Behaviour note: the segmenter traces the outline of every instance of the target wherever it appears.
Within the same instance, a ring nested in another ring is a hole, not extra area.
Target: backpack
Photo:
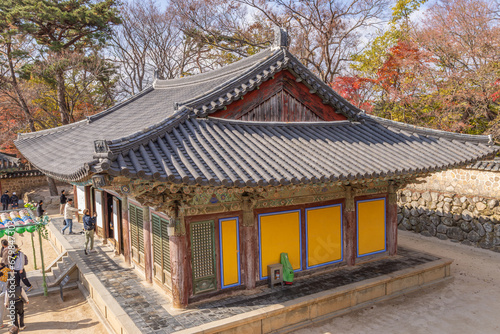
[[[24,254],[23,253],[24,259],[24,265],[28,265],[28,259],[26,255]]]

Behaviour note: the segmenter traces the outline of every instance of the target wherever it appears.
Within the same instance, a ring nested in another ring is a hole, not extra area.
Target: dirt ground
[[[25,322],[26,328],[22,333],[55,333],[59,334],[68,333],[76,334],[80,333],[107,334],[105,327],[97,319],[94,312],[89,305],[84,297],[78,289],[63,292],[66,301],[62,302],[58,293],[51,294],[47,297],[41,296],[35,297],[31,297],[29,305],[25,305]],[[7,329],[0,329],[0,333],[7,333]],[[7,324],[8,319],[6,318],[3,324]]]
[[[400,245],[445,257],[455,259],[450,270],[454,278],[452,282],[388,300],[331,320],[325,323],[296,331],[300,334],[359,333],[382,334],[467,333],[496,334],[500,333],[500,254],[490,251],[432,238],[425,237],[409,232],[400,232],[398,241]]]
[[[34,265],[35,263],[33,255],[33,250],[31,237],[31,233],[25,232],[22,236],[16,233],[15,236],[16,242],[20,248],[23,253],[28,257],[28,265],[24,266],[27,272],[34,270]],[[44,262],[46,268],[48,264],[55,260],[58,254],[52,245],[49,240],[42,239]],[[33,240],[35,248],[36,259],[37,269],[41,269],[41,261],[38,231],[33,234]]]

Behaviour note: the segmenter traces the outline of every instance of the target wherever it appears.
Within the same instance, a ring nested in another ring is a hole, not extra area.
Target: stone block
[[[399,291],[407,289],[419,285],[419,276],[417,275],[414,275],[410,276],[398,278],[394,280],[387,283],[386,288],[386,295],[390,295]]]
[[[335,312],[339,310],[353,306],[353,295],[352,292],[340,294],[320,301],[311,306],[310,314],[311,312],[311,318],[319,317],[327,314]]]
[[[242,325],[232,328],[220,330],[213,330],[215,331],[208,330],[204,330],[203,333],[212,333],[233,334],[250,334],[267,333],[262,330],[262,325],[260,319],[259,321],[255,321],[246,323]]]
[[[463,233],[461,229],[461,228],[455,226],[448,229],[447,234],[448,238],[455,240],[460,241],[464,239]]]
[[[385,296],[386,290],[385,284],[381,284],[377,285],[355,291],[354,294],[355,305],[356,305],[378,298]]]
[[[311,319],[310,312],[310,305],[306,304],[304,306],[292,309],[279,314],[273,315],[271,317],[262,319],[262,333],[268,333],[273,332],[285,327],[289,326]]]
[[[479,234],[477,232],[473,231],[471,231],[470,233],[469,231],[467,238],[470,242],[474,243],[478,242],[481,238]]]
[[[426,284],[426,283],[446,277],[446,266],[442,266],[442,267],[433,268],[433,269],[425,271],[419,275],[419,282],[422,284]]]
[[[472,212],[471,212],[467,210],[463,210],[462,213],[462,218],[466,221],[471,221],[473,219],[473,215]]]

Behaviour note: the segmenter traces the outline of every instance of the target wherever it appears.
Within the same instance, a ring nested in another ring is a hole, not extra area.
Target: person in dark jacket
[[[13,193],[10,199],[11,207],[13,209],[18,209],[19,201],[19,199],[16,193],[17,192],[13,192]]]
[[[37,217],[42,217],[43,213],[44,215],[45,210],[43,210],[43,200],[40,200],[37,207]]]
[[[64,209],[67,202],[67,198],[64,190],[61,191],[60,202],[60,214],[63,215],[64,213]]]
[[[85,246],[84,251],[85,255],[89,255],[87,250],[89,241],[90,241],[90,248],[89,252],[93,250],[94,236],[94,231],[96,223],[96,218],[97,214],[94,212],[93,216],[91,218],[89,209],[85,209],[83,213],[84,214],[83,218],[83,222],[85,233]]]
[[[2,210],[8,210],[8,206],[10,202],[10,198],[9,193],[8,191],[4,191],[6,192],[0,197],[0,201],[2,204]]]
[[[13,325],[17,327],[21,330],[25,330],[24,317],[24,303],[29,304],[29,300],[25,291],[20,285],[17,285],[10,290],[10,286],[8,291],[5,295],[4,304],[5,302],[5,307],[9,309],[13,308],[16,312],[13,314],[8,316],[14,321]]]

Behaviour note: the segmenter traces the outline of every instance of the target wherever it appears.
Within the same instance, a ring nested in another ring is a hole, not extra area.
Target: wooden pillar
[[[188,283],[189,285],[189,275],[188,271],[189,267],[188,250],[188,242],[183,214],[180,215],[177,205],[172,214],[170,221],[171,226],[169,239],[171,262],[172,295],[173,297],[173,307],[176,308],[182,309],[186,308],[188,304],[189,292]]]
[[[130,258],[131,250],[129,222],[129,221],[128,198],[126,195],[122,197],[122,208],[121,206],[122,212],[121,217],[122,233],[124,249],[124,256],[125,262],[129,265],[131,265],[131,256]]]
[[[143,224],[144,246],[144,261],[146,281],[152,283],[153,272],[152,271],[152,255],[151,230],[151,225],[150,212],[149,207],[145,206],[143,212]]]
[[[75,208],[79,208],[77,192],[77,186],[75,185],[73,185],[73,196],[74,206]],[[80,218],[78,210],[77,212],[75,212],[76,221],[79,222],[80,222]],[[83,210],[82,211],[83,213]]]
[[[388,188],[388,194],[387,217],[386,227],[387,229],[387,243],[388,247],[389,255],[397,255],[397,230],[398,232],[397,225],[397,196],[394,185],[391,183]]]
[[[345,231],[346,255],[346,261],[349,266],[355,265],[357,250],[356,225],[356,217],[354,196],[353,196],[351,187],[349,185],[346,191],[345,206],[344,211]]]
[[[243,196],[243,220],[241,226],[241,236],[242,240],[241,244],[242,248],[242,270],[243,268],[242,283],[245,285],[246,289],[254,289],[256,284],[257,260],[257,252],[258,248],[257,241],[257,228],[252,204],[249,196]]]

